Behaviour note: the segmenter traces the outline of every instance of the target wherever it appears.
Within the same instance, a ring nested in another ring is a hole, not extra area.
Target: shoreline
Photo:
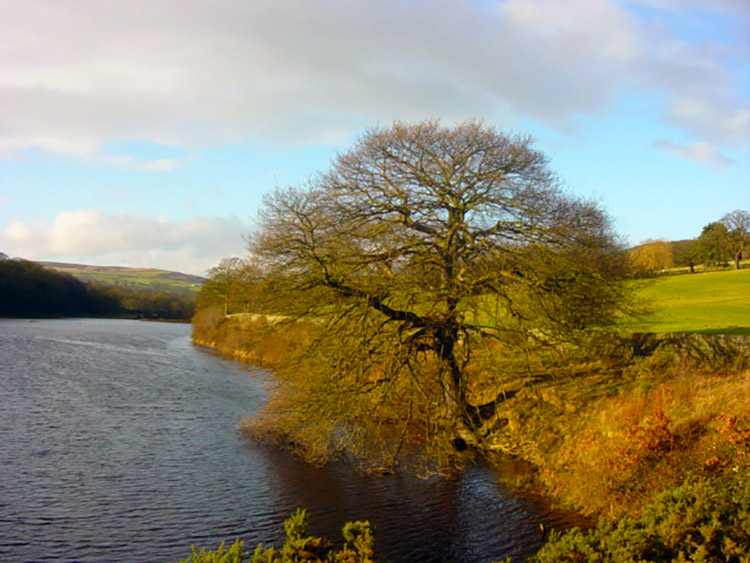
[[[533,469],[503,478],[504,483],[520,492],[531,491],[566,509],[575,511],[588,518],[614,518],[643,508],[657,493],[678,485],[689,473],[714,479],[721,473],[703,468],[703,458],[682,468],[687,461],[680,452],[683,448],[707,459],[718,453],[732,455],[721,430],[725,417],[750,418],[750,409],[735,401],[750,387],[750,361],[750,337],[733,335],[677,334],[641,334],[631,336],[632,358],[616,369],[593,365],[589,375],[576,375],[534,383],[503,403],[501,413],[506,425],[493,433],[487,442],[503,446],[478,452],[502,455],[528,464]],[[192,342],[233,360],[270,369],[298,346],[293,339],[305,330],[290,324],[281,331],[258,315],[247,319],[227,317],[216,320],[210,329],[193,324]],[[664,479],[648,477],[651,469],[664,474]],[[719,395],[728,397],[724,403],[715,399]]]

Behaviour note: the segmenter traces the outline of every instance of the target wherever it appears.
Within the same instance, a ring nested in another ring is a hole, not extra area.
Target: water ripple
[[[283,520],[298,506],[311,510],[311,532],[337,538],[345,520],[370,519],[377,531],[377,550],[391,561],[459,562],[492,561],[511,555],[518,559],[536,549],[540,541],[538,524],[568,524],[564,517],[507,495],[488,468],[475,467],[457,481],[421,480],[404,474],[378,478],[357,475],[345,464],[313,469],[285,452],[272,451],[243,439],[235,432],[240,420],[262,403],[264,375],[191,347],[187,325],[100,320],[0,321],[0,327],[0,552],[3,561],[174,561],[188,556],[191,544],[212,547],[240,536],[249,543],[280,544]]]

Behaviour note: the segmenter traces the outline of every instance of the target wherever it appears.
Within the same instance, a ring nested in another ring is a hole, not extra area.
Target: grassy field
[[[60,271],[68,273],[84,281],[90,281],[138,289],[145,288],[181,293],[196,293],[204,279],[200,277],[176,272],[155,269],[97,266],[47,262],[40,262],[41,265]]]
[[[657,279],[650,285],[641,290],[640,295],[651,303],[655,310],[651,317],[633,328],[636,331],[661,333],[680,332],[735,334],[750,335],[750,269],[743,269],[663,277]]]

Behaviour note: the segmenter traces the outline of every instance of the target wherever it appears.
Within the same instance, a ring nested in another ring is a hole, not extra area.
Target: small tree
[[[733,253],[734,257],[735,268],[740,270],[740,263],[744,251],[750,249],[750,213],[744,210],[736,210],[723,216],[720,222],[727,228],[727,236],[729,248]]]
[[[511,359],[521,355],[514,347],[534,345],[551,347],[570,342],[591,329],[611,325],[624,306],[627,291],[620,282],[627,261],[605,215],[595,204],[564,193],[543,154],[533,148],[530,138],[505,134],[478,122],[464,122],[452,128],[430,121],[412,125],[401,123],[368,131],[325,172],[303,187],[278,190],[266,198],[250,249],[262,264],[267,309],[291,319],[309,319],[319,335],[307,352],[280,370],[268,413],[268,428],[285,433],[291,442],[322,459],[341,448],[369,460],[393,459],[409,443],[435,452],[448,443],[459,449],[483,444],[482,424],[493,412],[497,386],[489,404],[481,398],[486,378],[476,363],[495,341]]]
[[[238,310],[244,310],[251,298],[252,280],[255,276],[251,262],[237,257],[223,258],[218,265],[208,270],[208,278],[199,291],[198,300],[199,308],[205,308],[211,305],[218,306],[225,316]]]

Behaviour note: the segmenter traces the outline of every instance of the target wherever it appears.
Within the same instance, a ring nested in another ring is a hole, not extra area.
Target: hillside
[[[661,333],[684,332],[733,334],[750,335],[750,269],[741,269],[669,276],[657,278],[650,284],[640,290],[639,296],[649,301],[654,310],[653,315],[635,327],[636,331]]]
[[[163,270],[148,268],[135,268],[112,266],[99,266],[50,262],[38,262],[40,265],[70,274],[84,281],[90,281],[138,289],[145,288],[180,293],[195,293],[206,279],[198,276]]]

